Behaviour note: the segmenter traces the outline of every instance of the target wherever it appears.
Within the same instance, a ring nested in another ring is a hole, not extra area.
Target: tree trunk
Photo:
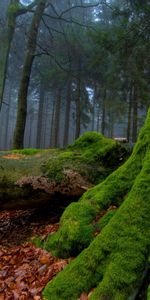
[[[134,85],[133,104],[133,120],[132,135],[132,141],[135,143],[137,139],[137,135],[138,121],[138,98],[137,87],[135,83]]]
[[[43,144],[42,148],[46,148],[47,136],[47,117],[48,103],[48,99],[49,98],[45,97],[45,108],[44,119],[43,134]]]
[[[97,120],[96,125],[96,129],[98,133],[100,130],[100,113],[101,111],[100,107],[100,103],[98,103],[97,110],[97,118],[96,122]]]
[[[2,44],[1,46],[3,47],[0,57],[0,64],[1,68],[0,73],[0,111],[1,109],[5,85],[6,77],[7,72],[9,55],[13,38],[15,30],[16,24],[16,20],[19,15],[26,13],[29,9],[33,8],[36,4],[37,0],[33,1],[33,3],[27,6],[20,5],[20,1],[18,0],[10,0],[10,4],[8,5],[7,14],[7,26],[5,40]]]
[[[39,0],[39,1],[34,14],[29,32],[27,47],[23,68],[21,81],[20,84],[18,95],[18,107],[16,125],[14,134],[14,138],[13,147],[19,149],[23,148],[24,136],[25,127],[27,110],[27,97],[30,78],[33,61],[36,48],[36,44],[38,32],[38,30],[43,13],[46,5],[46,1],[44,0]]]
[[[40,91],[39,106],[38,113],[37,128],[37,134],[36,143],[36,147],[39,148],[41,147],[41,143],[42,129],[43,112],[44,108],[44,102],[45,94],[45,90],[41,82],[40,87]]]
[[[112,139],[114,135],[114,117],[113,110],[110,110],[109,115],[109,135]]]
[[[60,116],[61,100],[61,89],[59,88],[56,96],[55,111],[54,123],[53,132],[53,145],[54,147],[58,147],[59,145],[59,137],[60,121]]]
[[[91,300],[115,300],[119,299],[124,300],[135,299],[137,291],[140,285],[147,268],[149,255],[150,243],[150,140],[150,108],[148,114],[145,124],[140,133],[132,154],[125,164],[120,167],[110,175],[100,184],[85,193],[78,203],[73,203],[68,206],[61,218],[60,227],[58,232],[47,239],[46,248],[51,250],[55,244],[55,252],[62,257],[66,257],[70,255],[76,256],[77,252],[81,254],[75,259],[47,285],[43,293],[44,299],[56,299],[59,294],[59,300],[71,299],[75,300],[79,298],[83,292],[91,293],[88,298]],[[112,219],[110,216],[110,210],[115,209]],[[105,216],[102,223],[102,215]]]
[[[102,134],[105,135],[105,131],[106,121],[106,102],[105,104],[106,100],[106,89],[104,89],[104,92],[102,102],[102,115],[101,130]]]
[[[4,144],[5,150],[8,150],[8,143],[9,127],[10,116],[11,104],[11,100],[12,88],[12,84],[10,81],[9,85],[9,89],[7,99],[8,99],[8,103],[7,103],[8,105],[6,109],[6,115],[5,119],[6,118],[5,133],[5,146]]]
[[[76,124],[75,139],[76,139],[80,136],[81,118],[81,84],[80,73],[77,79],[77,91],[76,106]]]
[[[65,118],[64,134],[63,145],[65,147],[66,147],[68,143],[69,131],[70,116],[71,100],[71,91],[72,83],[70,79],[68,82],[67,92],[66,103]]]
[[[128,116],[127,131],[127,141],[130,142],[131,132],[131,122],[132,108],[132,100],[133,94],[132,92],[133,88],[132,83],[131,81],[129,96],[128,111]]]
[[[96,107],[97,93],[97,86],[95,82],[94,86],[94,90],[93,101],[93,108],[92,119],[92,123],[91,130],[94,131],[95,129],[95,111]]]
[[[18,10],[19,0],[11,0],[7,11],[7,30],[5,39],[4,43],[2,43],[3,48],[1,53],[0,60],[1,71],[0,82],[0,109],[2,104],[3,98],[4,90],[6,78],[7,69],[8,65],[8,59],[10,51],[11,45],[15,30],[16,25],[16,21]],[[13,8],[14,6],[14,10]]]
[[[53,136],[54,124],[55,110],[55,104],[53,99],[53,101],[52,113],[51,120],[50,135],[50,147],[54,146],[53,145]]]

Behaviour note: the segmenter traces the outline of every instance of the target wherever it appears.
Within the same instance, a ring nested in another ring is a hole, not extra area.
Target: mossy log
[[[136,295],[135,291],[139,289],[144,272],[147,267],[150,248],[150,109],[145,124],[142,129],[132,155],[127,162],[111,175],[101,184],[86,193],[78,203],[70,205],[66,210],[62,216],[60,230],[47,241],[47,248],[55,248],[55,252],[63,257],[85,248],[72,262],[47,285],[43,293],[44,299],[55,300],[77,300],[84,291],[88,293],[92,290],[89,297],[90,300],[128,300],[135,299]],[[93,220],[102,208],[107,207],[114,202],[118,207],[125,195],[125,199],[114,215],[98,235],[94,238]]]
[[[17,208],[34,206],[38,203],[42,205],[45,201],[54,200],[56,194],[64,196],[68,199],[70,196],[70,202],[74,199],[78,198],[98,180],[102,180],[116,168],[118,164],[122,163],[128,157],[128,150],[122,145],[111,139],[105,138],[101,135],[95,132],[93,133],[86,133],[66,149],[59,150],[57,149],[42,150],[32,149],[27,149],[1,153],[0,162],[1,171],[0,176],[0,208],[3,209],[12,208],[17,209]]]

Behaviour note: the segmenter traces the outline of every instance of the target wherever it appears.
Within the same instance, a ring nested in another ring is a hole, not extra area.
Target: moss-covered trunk
[[[13,147],[17,149],[21,149],[23,148],[24,136],[25,127],[27,110],[27,96],[30,78],[31,71],[35,53],[36,47],[36,43],[38,32],[39,27],[43,13],[44,10],[46,5],[46,1],[44,0],[39,0],[33,17],[29,33],[27,47],[23,68],[21,81],[20,84],[18,95],[18,104],[17,117],[14,135]]]
[[[141,131],[133,152],[127,162],[114,172],[102,183],[84,194],[81,200],[77,203],[72,203],[65,211],[61,219],[59,231],[46,241],[45,246],[47,249],[51,249],[56,253],[62,256],[67,256],[74,253],[80,252],[83,248],[88,247],[81,252],[77,258],[70,263],[68,267],[46,286],[43,294],[46,299],[61,300],[76,300],[84,291],[88,293],[94,288],[93,292],[89,298],[91,300],[120,300],[135,299],[136,291],[139,287],[145,270],[147,266],[150,247],[150,109],[146,121]],[[106,209],[113,204],[119,206],[121,202],[122,204],[115,214],[98,235],[95,234],[97,229],[96,218],[102,209]]]

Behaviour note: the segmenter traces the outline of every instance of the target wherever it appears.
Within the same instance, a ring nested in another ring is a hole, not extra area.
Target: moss
[[[13,150],[10,152],[16,154],[29,155],[33,155],[41,152],[43,151],[38,149],[32,148],[26,148],[24,149],[19,149]]]
[[[35,236],[35,237],[31,239],[31,242],[38,248],[43,248],[43,244],[42,240],[40,236]]]
[[[96,132],[87,132],[84,134],[65,150],[59,151],[58,155],[49,160],[43,165],[42,170],[50,179],[54,179],[59,183],[64,177],[64,173],[62,172],[66,169],[70,169],[76,171],[92,183],[96,183],[103,180],[109,174],[124,160],[126,159],[129,153],[126,148],[115,141],[104,137],[100,134]]]
[[[147,300],[150,300],[150,284],[148,287],[147,298]]]
[[[42,175],[41,166],[45,160],[56,155],[57,151],[58,150],[43,150],[42,152],[38,150],[36,151],[27,151],[27,153],[25,148],[26,156],[23,149],[20,153],[20,150],[14,151],[4,151],[0,152],[0,170],[1,168],[0,177],[0,197],[1,205],[2,207],[4,203],[19,198],[29,196],[29,189],[21,188],[17,186],[16,186],[15,182],[25,176],[38,176]],[[20,156],[19,159],[15,159],[15,155],[12,160],[13,153],[14,154],[18,154],[16,153],[23,154],[23,156]],[[38,151],[38,156],[36,155]]]
[[[150,244],[149,235],[150,237],[150,152],[148,151],[144,160],[142,169],[137,177],[131,190],[126,199],[106,226],[88,247],[79,254],[77,258],[73,261],[47,285],[42,295],[47,299],[56,300],[76,300],[84,290],[85,291],[89,292],[91,288],[95,287],[94,291],[90,297],[90,300],[102,300],[106,299],[111,300],[127,300],[138,286],[144,271],[146,263],[148,259]]]
[[[103,209],[107,209],[110,205],[114,204],[118,206],[123,202],[124,198],[129,192],[133,185],[137,175],[138,175],[142,167],[144,157],[149,146],[150,118],[150,112],[149,114],[145,125],[141,131],[139,137],[138,141],[135,146],[132,154],[128,160],[120,167],[110,175],[101,183],[84,194],[78,203],[72,204],[66,210],[64,214],[68,216],[65,218],[63,214],[60,223],[60,228],[58,232],[52,237],[48,241],[46,245],[48,249],[55,249],[55,254],[65,257],[72,255],[72,248],[74,253],[79,253],[79,249],[87,247],[87,241],[91,242],[94,237],[92,234],[92,226],[94,232],[94,225],[91,216],[95,219],[97,214]],[[68,219],[74,228],[75,229],[68,228]],[[87,232],[86,228],[89,228],[90,226],[89,236],[87,236]],[[85,244],[84,231],[86,235],[86,242]],[[74,227],[74,218],[76,220],[76,224]],[[82,219],[80,216],[79,211],[82,213]],[[85,213],[88,206],[88,214]],[[82,232],[82,235],[79,233]]]
[[[74,149],[79,149],[83,148],[82,149],[90,146],[91,144],[96,143],[103,139],[105,137],[101,134],[96,132],[87,132],[85,133],[80,137],[76,140],[75,141],[72,145],[69,146],[69,148]]]
[[[97,224],[99,229],[101,230],[108,224],[111,219],[115,214],[117,210],[116,209],[112,209],[114,210],[109,211],[101,218],[100,219],[98,222],[98,224]]]

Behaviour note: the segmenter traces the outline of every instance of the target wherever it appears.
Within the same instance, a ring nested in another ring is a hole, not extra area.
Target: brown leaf
[[[5,300],[5,297],[4,293],[0,293],[0,300]]]
[[[39,260],[42,265],[49,265],[51,260],[50,259],[49,255],[44,254],[44,255],[41,256]]]

